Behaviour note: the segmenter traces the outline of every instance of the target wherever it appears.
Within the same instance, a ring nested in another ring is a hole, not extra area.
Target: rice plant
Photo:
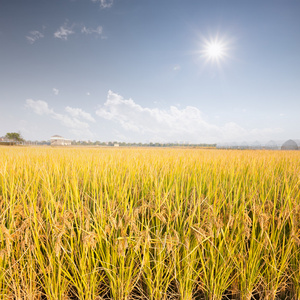
[[[93,300],[108,299],[119,300],[142,299],[146,300],[167,299],[197,300],[202,299],[216,300],[227,299],[300,299],[300,152],[294,151],[174,149],[101,148],[0,147],[0,299],[60,300],[75,299]]]

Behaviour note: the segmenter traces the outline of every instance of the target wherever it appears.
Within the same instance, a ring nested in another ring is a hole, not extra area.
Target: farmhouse
[[[0,137],[0,145],[4,145],[8,146],[20,144],[24,144],[22,142],[18,142],[14,140],[6,138],[7,137]]]
[[[290,139],[291,140],[286,141],[281,147],[281,150],[298,150],[299,148],[296,142],[295,141]]]
[[[57,135],[55,135],[50,138],[51,146],[67,146],[71,145],[71,140],[63,138],[64,137]]]

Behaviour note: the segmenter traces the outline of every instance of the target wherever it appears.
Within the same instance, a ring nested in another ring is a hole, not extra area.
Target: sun
[[[207,57],[209,57],[211,59],[217,59],[223,57],[225,53],[224,48],[224,47],[221,43],[217,42],[213,42],[213,43],[208,44],[205,50]]]
[[[216,39],[204,39],[202,44],[201,47],[202,48],[200,52],[201,53],[201,57],[204,57],[207,61],[220,63],[223,60],[228,57],[228,42],[225,40],[218,37],[214,38]]]

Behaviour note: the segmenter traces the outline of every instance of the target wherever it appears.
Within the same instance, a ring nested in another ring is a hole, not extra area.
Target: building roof
[[[298,139],[293,140],[297,143],[298,147],[300,147],[300,140]]]
[[[61,136],[57,135],[53,135],[51,138],[51,139],[58,138],[64,138]]]
[[[289,139],[291,140],[287,140],[281,147],[282,150],[297,150],[299,149],[297,143],[293,140]]]

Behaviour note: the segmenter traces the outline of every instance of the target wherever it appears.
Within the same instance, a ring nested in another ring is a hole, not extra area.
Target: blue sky
[[[212,142],[285,140],[291,138],[300,138],[300,1],[254,0],[250,1],[151,0],[0,0],[0,7],[0,136],[13,131],[20,131],[24,138],[34,140],[48,140],[55,133],[74,140],[145,142]],[[210,60],[204,48],[213,42],[221,46],[223,55]]]

